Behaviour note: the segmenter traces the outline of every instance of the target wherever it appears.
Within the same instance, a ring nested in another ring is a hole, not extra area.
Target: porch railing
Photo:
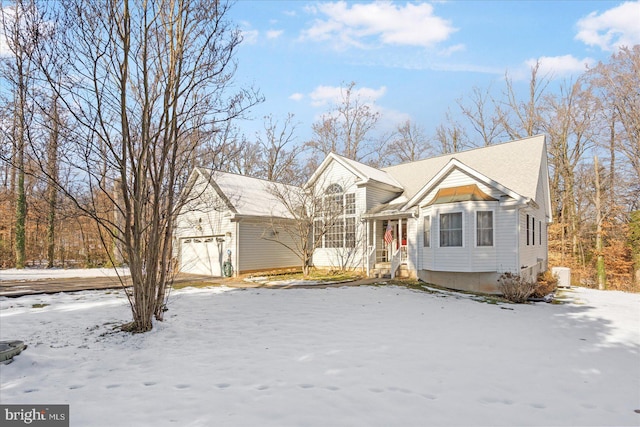
[[[375,250],[375,263],[381,263],[388,262],[390,261],[389,252],[387,248],[379,248]]]
[[[391,258],[391,271],[390,269],[391,278],[393,279],[399,266],[407,261],[407,245],[402,245],[396,250],[394,252]]]
[[[374,246],[370,246],[368,247],[367,260],[367,276],[369,276],[371,272],[371,268],[375,268],[376,258],[376,247]]]

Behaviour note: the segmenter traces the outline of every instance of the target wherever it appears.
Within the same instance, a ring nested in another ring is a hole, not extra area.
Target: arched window
[[[338,184],[334,184],[336,183],[330,185],[325,189],[325,193],[334,195],[333,194],[337,195],[338,194],[342,194],[344,191],[342,187]]]
[[[342,186],[334,183],[325,188],[323,202],[323,218],[315,223],[315,230],[320,231],[320,225],[326,227],[322,247],[329,248],[354,248],[356,245],[356,204],[355,193],[351,193],[345,194]]]

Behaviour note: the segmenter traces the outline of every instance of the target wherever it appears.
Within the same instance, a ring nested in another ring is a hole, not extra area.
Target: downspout
[[[521,209],[519,206],[516,210],[516,219],[517,225],[516,232],[517,230],[516,237],[516,264],[514,274],[520,274],[520,268],[521,264],[520,259],[520,246],[521,226],[520,215]]]
[[[235,224],[235,234],[234,251],[235,253],[233,259],[234,259],[235,267],[234,271],[235,271],[234,277],[238,277],[240,269],[240,265],[239,263],[240,259],[239,254],[239,246],[240,248],[239,241],[239,229],[239,225],[241,221],[236,221]]]
[[[364,222],[364,230],[365,234],[363,255],[365,259],[366,265],[365,263],[366,269],[366,277],[370,277],[370,268],[371,270],[369,252],[370,243],[369,239],[370,235],[370,224],[369,220],[365,219]]]

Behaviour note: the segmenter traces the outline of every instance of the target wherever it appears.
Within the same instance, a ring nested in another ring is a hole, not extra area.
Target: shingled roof
[[[412,198],[444,168],[454,159],[527,199],[535,200],[536,196],[539,175],[546,159],[546,151],[544,135],[540,135],[509,142],[440,156],[384,168],[382,169],[400,183],[404,189],[403,195],[408,199]],[[546,201],[537,201],[542,203]]]

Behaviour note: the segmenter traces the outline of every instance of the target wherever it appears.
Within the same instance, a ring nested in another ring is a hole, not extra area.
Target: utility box
[[[557,286],[560,288],[571,288],[571,272],[570,268],[564,267],[552,267],[552,274],[558,278],[558,282]]]

